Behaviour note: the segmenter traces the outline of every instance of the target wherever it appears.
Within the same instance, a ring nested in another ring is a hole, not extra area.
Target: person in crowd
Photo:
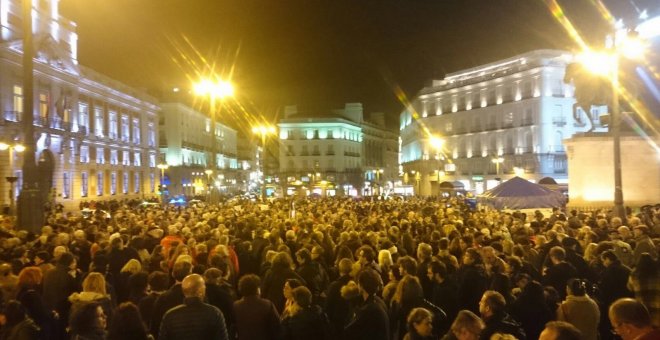
[[[7,302],[16,298],[16,295],[18,291],[18,276],[13,274],[11,265],[7,263],[0,263],[0,296],[3,302]]]
[[[112,320],[112,312],[114,311],[115,305],[106,291],[106,284],[104,276],[102,274],[95,272],[91,272],[84,280],[82,284],[82,293],[75,292],[68,297],[71,304],[71,314],[75,313],[77,309],[81,308],[82,305],[92,302],[99,304],[103,309],[109,324]]]
[[[459,306],[477,313],[479,310],[479,302],[484,292],[486,291],[488,283],[484,267],[482,263],[481,256],[475,248],[467,248],[463,257],[463,264],[457,273],[458,281],[458,292]]]
[[[428,300],[432,299],[433,295],[433,285],[431,280],[428,275],[428,269],[432,260],[433,250],[430,244],[424,243],[419,243],[417,247],[417,260],[418,262],[417,271],[415,274],[418,278],[423,289],[424,293],[424,297]]]
[[[557,290],[562,298],[566,297],[565,289],[567,281],[572,278],[577,278],[579,276],[575,268],[569,263],[565,261],[566,255],[566,251],[562,248],[558,246],[553,246],[548,253],[548,257],[551,263],[550,267],[546,267],[542,278],[542,282],[544,285],[551,286]]]
[[[312,294],[308,288],[304,286],[300,286],[292,289],[291,294],[293,300],[293,304],[289,309],[288,314],[282,320],[282,340],[294,340],[317,339],[321,340],[330,339],[330,325],[326,315],[318,305],[312,304]]]
[[[654,328],[648,311],[642,303],[636,300],[629,298],[624,298],[616,301],[609,307],[609,318],[613,327],[613,332],[620,336],[624,340],[649,340],[660,339],[660,329]]]
[[[171,309],[166,312],[161,322],[158,338],[162,340],[190,339],[191,340],[229,340],[224,317],[219,309],[203,301],[205,297],[205,283],[203,277],[197,274],[190,274],[183,279],[181,285],[183,294],[185,298],[182,304]]]
[[[381,249],[378,253],[378,264],[381,270],[381,277],[383,282],[386,287],[389,282],[390,278],[390,268],[394,267],[394,263],[391,252],[387,249]]]
[[[236,323],[236,327],[237,339],[241,340],[260,339],[266,340],[279,338],[280,332],[280,317],[274,304],[269,300],[260,298],[260,279],[257,275],[251,274],[242,276],[238,284],[238,289],[239,295],[243,297],[234,303],[234,312]]]
[[[148,294],[138,302],[138,306],[142,318],[149,328],[151,316],[153,312],[153,307],[158,297],[168,289],[169,281],[168,275],[166,273],[159,271],[152,271],[148,277]]]
[[[280,314],[280,318],[283,320],[292,314],[292,311],[297,307],[294,307],[295,303],[292,292],[295,288],[302,286],[302,282],[296,279],[289,279],[285,282],[283,290],[283,294],[286,300],[283,312]]]
[[[454,320],[459,310],[458,297],[458,287],[453,279],[450,275],[444,262],[436,261],[432,261],[428,267],[427,274],[432,283],[433,293],[430,302],[439,307],[447,314],[447,320]]]
[[[40,336],[46,340],[50,334],[54,323],[54,312],[46,307],[41,294],[41,285],[43,276],[40,268],[35,266],[30,266],[22,269],[18,276],[17,289],[18,287],[17,299],[25,309],[28,317],[35,321],[40,329]]]
[[[582,340],[582,336],[580,332],[576,327],[569,323],[561,321],[551,321],[546,324],[538,339],[541,340]]]
[[[575,326],[581,333],[584,340],[598,340],[598,327],[600,319],[600,311],[597,303],[586,294],[586,282],[582,280],[574,278],[569,280],[566,287],[567,296],[565,301],[563,301],[557,310],[556,314],[559,321],[565,321]]]
[[[78,284],[75,279],[69,272],[76,269],[76,261],[72,254],[68,253],[62,253],[57,261],[56,267],[43,274],[42,296],[44,304],[47,309],[53,312],[56,318],[60,322],[56,322],[56,327],[52,331],[63,337],[65,332],[66,322],[68,318],[70,305],[68,299],[69,296],[78,290]]]
[[[633,292],[635,299],[641,302],[648,310],[651,316],[652,323],[655,327],[660,328],[660,265],[658,261],[654,260],[650,254],[645,253],[640,256],[639,260],[630,275],[627,286],[629,290]]]
[[[11,300],[5,304],[3,309],[0,314],[4,316],[4,322],[0,331],[0,339],[5,340],[36,340],[40,339],[40,328],[26,313],[25,309],[19,301]]]
[[[383,301],[376,295],[380,284],[380,275],[374,270],[363,270],[358,277],[358,286],[360,295],[361,303],[360,307],[356,310],[354,318],[344,329],[344,338],[348,340],[390,340],[389,325],[389,320],[386,308]]]
[[[635,247],[633,253],[633,259],[634,263],[637,263],[643,253],[649,253],[651,257],[657,260],[658,258],[658,252],[654,243],[650,236],[650,228],[645,225],[641,224],[634,227],[633,231],[635,239]]]
[[[408,331],[402,340],[427,340],[436,339],[438,338],[433,336],[433,314],[429,311],[423,308],[415,308],[409,312],[407,319],[407,327]]]
[[[402,339],[406,333],[407,318],[411,310],[418,307],[422,307],[430,311],[434,316],[434,335],[444,334],[448,327],[447,322],[447,317],[444,311],[440,308],[434,305],[424,298],[423,289],[417,276],[407,275],[402,278],[398,285],[395,293],[390,305],[390,329],[394,339]]]
[[[69,331],[71,340],[105,340],[107,333],[106,334],[107,321],[106,316],[101,305],[95,302],[91,302],[80,306],[71,316],[69,324]]]
[[[184,278],[191,274],[192,270],[192,263],[185,261],[180,261],[175,263],[172,272],[172,276],[175,280],[175,284],[157,298],[153,306],[153,311],[150,317],[150,333],[155,337],[159,335],[161,321],[166,312],[170,309],[182,304],[184,300],[184,296],[182,288],[182,282]]]
[[[341,297],[341,289],[352,279],[350,274],[353,264],[352,260],[345,258],[339,261],[338,265],[339,277],[334,281],[330,283],[326,291],[325,307],[324,309],[328,317],[331,327],[331,335],[335,338],[340,338],[344,327],[350,321],[350,306],[349,301]]]
[[[318,301],[322,292],[326,289],[328,282],[328,276],[323,267],[317,262],[312,260],[310,251],[306,248],[302,248],[296,252],[296,258],[299,266],[296,268],[296,272],[303,280],[312,293],[315,301]]]
[[[526,335],[528,339],[537,339],[547,323],[555,318],[554,310],[550,310],[545,302],[544,290],[540,283],[536,281],[531,281],[525,285],[517,299],[511,304],[509,309],[512,316],[521,323]]]
[[[283,292],[285,282],[289,279],[296,279],[301,282],[305,283],[304,279],[292,269],[293,264],[290,255],[284,252],[279,252],[273,259],[272,267],[263,279],[262,296],[275,304],[279,314],[284,311],[285,299]]]
[[[485,323],[485,327],[480,335],[480,339],[487,340],[495,333],[510,334],[514,336],[519,340],[526,340],[526,335],[520,323],[511,317],[506,311],[506,300],[501,294],[495,291],[489,290],[484,293],[479,304],[479,309],[481,316]]]
[[[204,278],[206,286],[206,298],[208,303],[220,309],[224,317],[229,336],[232,337],[234,333],[234,321],[233,304],[235,300],[235,296],[231,288],[228,284],[223,284],[222,277],[222,271],[217,268],[209,268],[204,273]]]
[[[136,259],[129,259],[126,263],[121,269],[119,273],[119,277],[116,279],[117,285],[115,288],[117,293],[118,302],[124,302],[129,300],[130,291],[129,284],[129,280],[131,276],[138,273],[142,271],[142,267],[141,262]]]
[[[113,318],[108,327],[107,336],[106,340],[147,340],[151,339],[146,326],[140,314],[140,312],[137,306],[131,302],[124,302],[117,307],[113,312]]]
[[[450,340],[454,339],[461,340],[476,340],[480,339],[480,336],[485,327],[485,325],[481,318],[474,313],[468,310],[459,311],[450,328],[450,332],[442,338],[445,340]]]

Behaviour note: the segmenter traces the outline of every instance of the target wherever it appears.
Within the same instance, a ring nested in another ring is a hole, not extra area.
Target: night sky
[[[214,65],[219,74],[230,77],[236,87],[237,101],[250,113],[275,119],[286,105],[296,104],[322,111],[342,107],[345,102],[363,102],[366,112],[383,111],[395,121],[403,106],[396,97],[394,90],[398,86],[410,98],[432,79],[439,79],[445,74],[541,48],[576,50],[576,46],[553,16],[545,0],[238,0],[61,0],[61,14],[77,23],[79,36],[79,62],[128,85],[146,89],[157,97],[164,90],[176,86],[189,89],[192,79],[205,69],[204,65]],[[592,43],[602,41],[606,25],[591,0],[566,0],[558,2],[581,33]],[[617,0],[613,3],[629,5],[627,0]],[[639,0],[636,5],[654,2]]]

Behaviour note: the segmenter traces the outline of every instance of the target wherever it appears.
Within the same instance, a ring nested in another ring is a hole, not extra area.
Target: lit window
[[[88,173],[86,172],[81,172],[81,196],[83,197],[87,197],[88,195]]]

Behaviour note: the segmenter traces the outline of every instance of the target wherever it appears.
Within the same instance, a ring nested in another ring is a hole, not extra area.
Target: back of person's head
[[[13,300],[9,300],[5,305],[1,314],[5,315],[6,323],[4,326],[9,328],[12,326],[16,325],[22,321],[26,318],[26,311],[23,305],[19,301]]]
[[[278,252],[273,259],[272,263],[272,267],[275,271],[275,269],[279,270],[290,269],[292,265],[292,260],[289,254],[285,252]]]
[[[108,327],[107,340],[133,339],[147,339],[147,330],[142,319],[140,312],[137,306],[131,302],[123,302],[114,311],[112,321]]]
[[[193,264],[187,261],[178,261],[180,262],[175,262],[173,266],[172,273],[173,278],[178,282],[182,281],[182,280],[192,272]]]
[[[621,298],[614,302],[609,308],[609,316],[610,320],[613,325],[620,324],[627,324],[639,329],[650,327],[652,327],[652,323],[648,309],[640,302],[631,298]]]
[[[84,292],[92,292],[104,295],[106,295],[106,282],[104,277],[101,273],[93,272],[88,274],[86,278],[83,280],[82,287]]]
[[[167,273],[160,271],[155,271],[150,273],[148,279],[148,283],[151,290],[156,292],[163,291],[167,289],[169,285],[169,279]]]
[[[488,308],[490,309],[493,314],[496,314],[502,312],[506,309],[506,300],[502,294],[496,291],[490,290],[483,293],[483,301]]]
[[[582,335],[580,330],[570,323],[562,321],[553,321],[546,323],[545,328],[542,333],[541,336],[542,339],[562,340],[582,340]],[[548,337],[544,339],[544,335]]]
[[[564,249],[558,246],[555,246],[550,249],[549,254],[550,257],[555,259],[558,261],[564,261],[566,256],[566,253]]]
[[[18,278],[18,287],[33,287],[42,284],[43,274],[40,268],[35,266],[29,266],[31,267],[26,267],[22,269],[19,273]]]
[[[447,278],[448,273],[446,265],[442,262],[438,261],[432,261],[430,264],[429,268],[434,275],[436,275],[436,274],[440,276],[440,278],[445,279]]]
[[[141,262],[135,259],[130,259],[122,268],[120,272],[128,272],[132,274],[134,274],[142,270],[142,267]]]
[[[208,268],[204,273],[204,279],[207,284],[218,284],[222,275],[222,271],[216,268]]]
[[[415,331],[414,324],[419,324],[427,320],[431,321],[434,315],[428,310],[424,308],[419,307],[411,310],[407,317],[407,328],[410,333]]]
[[[248,274],[240,278],[238,285],[238,291],[241,296],[253,296],[259,294],[259,289],[261,280],[260,280],[259,276],[252,274]]]
[[[415,275],[417,270],[417,261],[413,258],[410,256],[405,256],[398,259],[398,263],[399,267],[403,268],[406,273],[401,273],[402,275],[404,274]]]
[[[204,298],[205,294],[205,284],[204,280],[201,275],[197,274],[190,274],[183,279],[182,284],[182,289],[184,297],[195,297]]]
[[[98,317],[97,310],[101,305],[97,302],[89,302],[81,305],[80,308],[75,309],[71,315],[69,325],[72,334],[78,334],[94,332],[94,330],[98,330],[101,326],[98,321]]]
[[[299,306],[304,308],[310,306],[312,302],[312,295],[310,291],[307,287],[303,286],[299,286],[299,287],[294,288],[291,292],[293,299]]]
[[[571,295],[578,296],[582,296],[586,295],[586,282],[578,278],[572,278],[567,281],[567,287]]]
[[[136,273],[129,276],[128,283],[129,289],[134,292],[143,292],[147,289],[148,285],[148,275],[145,271],[141,271]]]
[[[60,256],[57,261],[57,264],[61,266],[66,267],[68,268],[75,260],[75,258],[72,253],[67,252],[63,252]]]
[[[309,263],[311,260],[311,255],[310,251],[306,248],[301,248],[296,252],[296,256],[300,259],[305,263]]]
[[[349,259],[345,258],[340,260],[337,266],[339,271],[340,275],[347,275],[351,272],[353,264],[353,261]]]
[[[374,271],[370,270],[364,270],[359,274],[358,279],[359,287],[363,289],[369,296],[374,294],[379,290],[380,281],[377,275]]]
[[[485,325],[481,318],[472,312],[468,310],[460,310],[453,322],[451,326],[451,331],[457,336],[462,333],[466,332],[470,333],[473,337],[471,338],[477,339],[485,327]]]
[[[426,243],[421,243],[418,245],[417,252],[418,258],[427,259],[431,257],[433,251],[432,246]]]
[[[358,251],[358,254],[362,257],[364,257],[367,262],[371,262],[375,259],[375,255],[373,249],[369,246],[365,245],[361,247],[360,247]]]

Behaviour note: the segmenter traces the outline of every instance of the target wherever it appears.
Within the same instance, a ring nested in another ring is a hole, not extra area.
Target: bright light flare
[[[26,147],[20,144],[18,144],[14,146],[14,150],[19,153],[25,151]]]
[[[624,56],[629,59],[636,60],[641,59],[644,55],[644,54],[647,49],[645,42],[637,37],[625,36],[622,40],[619,47],[617,49],[621,51]]]
[[[445,140],[442,138],[435,136],[431,136],[430,139],[430,145],[434,148],[438,150],[442,149],[445,143]]]
[[[5,143],[0,142],[0,151],[3,151],[8,149],[9,147],[9,145]]]
[[[276,133],[276,130],[274,126],[268,125],[262,125],[258,126],[254,126],[251,131],[255,134],[263,135],[274,134]]]
[[[602,52],[592,51],[590,50],[577,55],[577,59],[590,73],[603,76],[610,75],[616,66],[616,56],[612,54]]]
[[[500,157],[496,158],[494,158],[493,157],[492,162],[496,164],[502,163],[504,162],[504,158]]]
[[[196,95],[209,95],[213,97],[220,98],[229,97],[234,95],[234,89],[230,82],[219,80],[221,81],[213,81],[208,79],[204,79],[199,82],[194,84],[193,85],[193,89]]]

